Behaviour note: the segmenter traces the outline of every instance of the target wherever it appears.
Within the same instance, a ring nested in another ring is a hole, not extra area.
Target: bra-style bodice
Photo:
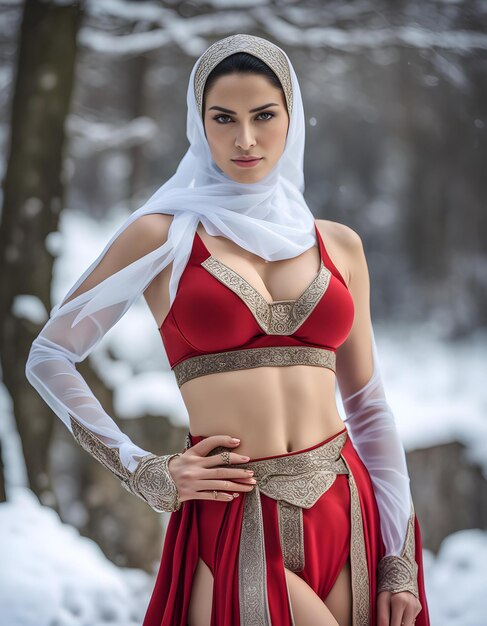
[[[269,303],[253,286],[235,271],[213,257],[196,230],[190,256],[179,282],[176,296],[168,313],[159,329],[171,368],[176,368],[189,359],[201,364],[204,355],[235,352],[232,369],[240,369],[268,364],[256,362],[254,355],[262,348],[281,348],[281,350],[259,351],[267,355],[280,353],[276,365],[299,364],[295,354],[304,352],[292,348],[309,347],[307,354],[319,354],[317,348],[333,353],[346,339],[351,329],[354,316],[353,299],[342,276],[329,257],[318,229],[315,225],[320,254],[320,268],[318,273],[301,295],[295,300],[282,300]],[[216,371],[213,363],[211,371],[193,371],[191,377]],[[237,353],[240,361],[236,366],[235,360]],[[284,353],[288,361],[281,361]]]

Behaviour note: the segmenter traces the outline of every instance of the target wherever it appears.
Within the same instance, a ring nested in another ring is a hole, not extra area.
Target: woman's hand
[[[387,591],[383,591],[378,594],[377,601],[377,626],[413,626],[419,613],[422,609],[421,604],[414,594],[408,591],[394,593]]]
[[[169,460],[168,468],[178,490],[180,502],[192,499],[206,499],[224,501],[231,501],[242,492],[250,492],[256,481],[252,478],[253,472],[239,468],[232,468],[231,464],[238,464],[248,462],[250,458],[233,452],[229,452],[230,463],[225,464],[221,454],[208,456],[209,452],[218,446],[234,448],[241,443],[226,435],[213,435],[206,438],[192,446],[183,453]],[[217,493],[215,499],[214,489]]]

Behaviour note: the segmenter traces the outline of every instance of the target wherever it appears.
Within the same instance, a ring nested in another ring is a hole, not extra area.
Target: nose
[[[249,126],[245,125],[241,125],[239,133],[238,131],[235,141],[235,146],[241,148],[242,150],[246,150],[255,145],[255,138]]]

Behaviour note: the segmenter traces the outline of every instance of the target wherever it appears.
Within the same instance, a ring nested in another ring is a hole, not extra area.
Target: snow
[[[144,144],[158,132],[157,124],[151,118],[144,116],[137,117],[124,124],[111,124],[86,119],[71,113],[67,118],[66,126],[73,143],[71,151],[74,157],[84,157],[89,156],[95,152],[113,150],[126,150]]]
[[[112,55],[135,56],[164,47],[172,42],[172,38],[169,32],[164,28],[156,29],[146,32],[115,36],[94,29],[89,27],[82,27],[78,34],[78,42],[86,48],[99,53]]]
[[[15,296],[12,306],[12,312],[18,319],[25,319],[35,324],[40,324],[48,320],[48,312],[39,297],[29,294],[19,294]]]
[[[125,0],[87,0],[85,9],[90,16],[97,17],[110,16],[128,20],[136,20],[137,22],[145,20],[157,21],[161,20],[170,11],[153,3],[146,2],[144,3]]]
[[[143,373],[131,379],[131,384],[123,386],[117,390],[114,400],[115,409],[122,418],[134,418],[141,414],[156,415],[161,415],[161,406],[164,406],[164,413],[175,426],[188,426],[189,417],[181,395],[174,385],[174,374],[169,371],[162,373]]]
[[[3,383],[3,377],[0,375],[0,440],[2,444],[2,457],[5,483],[7,487],[16,487],[20,486],[24,487],[28,485],[27,471],[22,452],[21,440],[15,424],[13,409],[13,402]]]
[[[94,541],[81,536],[75,528],[61,522],[56,512],[49,507],[40,505],[34,495],[27,489],[17,488],[12,491],[10,501],[0,505],[0,553],[2,557],[0,575],[0,622],[6,626],[100,626],[104,624],[115,624],[119,626],[140,626],[153,584],[153,577],[142,571],[117,567],[107,559]]]
[[[394,26],[387,22],[385,26],[373,28],[367,26],[346,29],[332,26],[313,26],[305,28],[280,18],[272,6],[253,8],[252,14],[256,20],[266,23],[267,33],[279,45],[284,48],[298,46],[311,49],[320,48],[342,50],[348,53],[358,52],[367,49],[375,50],[381,47],[398,46],[405,45],[409,48],[430,49],[441,49],[461,51],[482,50],[487,47],[487,35],[480,32],[464,30],[446,30],[436,31],[417,25]]]
[[[431,626],[485,626],[487,622],[487,531],[476,529],[469,529],[456,532],[445,538],[436,557],[425,551],[425,583],[431,618]]]
[[[209,0],[208,4],[215,10],[227,10],[232,9],[243,8],[247,9],[252,8],[259,6],[269,6],[271,3],[267,0]]]
[[[319,26],[324,20],[323,10],[318,10],[314,7],[285,6],[281,9],[286,19],[277,14],[274,5],[268,0],[210,0],[209,4],[218,15],[218,28],[221,33],[250,32],[259,24],[266,24],[267,34],[282,47],[297,45],[309,49],[330,49],[343,50],[348,53],[365,49],[376,50],[381,47],[401,46],[405,45],[411,48],[455,50],[459,51],[482,50],[487,49],[487,34],[473,30],[433,30],[414,22],[401,26],[394,25],[387,19],[385,11],[379,13],[372,3],[343,3],[342,8],[334,3],[329,20],[336,23],[341,19],[356,20],[357,24],[364,23],[364,15],[373,12],[380,14],[380,25],[359,27]],[[115,35],[86,26],[80,30],[79,41],[85,48],[105,54],[121,56],[139,54],[174,44],[178,45],[189,54],[199,54],[208,47],[215,36],[215,14],[194,16],[189,20],[180,17],[177,12],[151,3],[140,3],[117,0],[91,0],[87,5],[87,13],[93,17],[109,15],[128,22],[146,22],[148,30],[122,35]],[[207,34],[208,41],[196,41]]]

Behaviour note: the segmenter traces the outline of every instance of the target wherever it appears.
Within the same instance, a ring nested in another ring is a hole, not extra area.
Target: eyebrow
[[[237,113],[235,111],[218,106],[213,106],[208,109],[208,111],[215,110],[217,110],[221,111],[225,113],[232,114],[236,115]],[[269,107],[276,106],[280,106],[276,103],[269,103],[262,106],[257,107],[253,109],[249,110],[249,113],[257,112]]]

